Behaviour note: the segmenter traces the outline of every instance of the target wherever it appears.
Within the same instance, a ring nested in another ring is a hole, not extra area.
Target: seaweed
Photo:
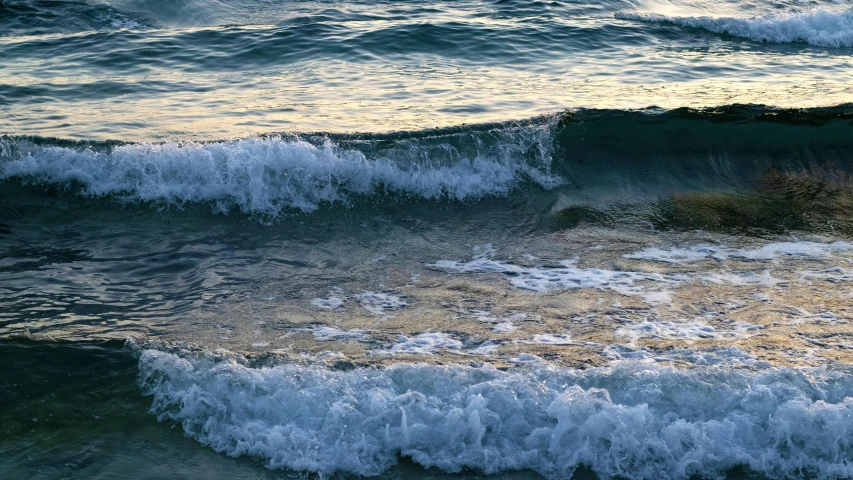
[[[680,192],[658,201],[655,205],[651,220],[655,227],[662,229],[700,229],[719,232],[757,235],[784,233],[794,231],[829,232],[847,234],[853,233],[853,185],[848,174],[842,171],[818,169],[796,172],[781,172],[769,168],[762,176],[751,191],[730,192],[717,190],[708,192]]]

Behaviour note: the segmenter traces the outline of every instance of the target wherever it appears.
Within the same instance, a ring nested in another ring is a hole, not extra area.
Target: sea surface
[[[534,0],[384,1],[202,0],[0,0],[0,479],[429,479],[442,480],[837,479],[853,477],[853,7],[850,1]]]

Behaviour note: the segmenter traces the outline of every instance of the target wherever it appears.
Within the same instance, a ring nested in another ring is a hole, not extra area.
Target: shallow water
[[[845,2],[575,2],[463,1],[459,2],[61,1],[8,0],[0,4],[0,283],[0,475],[4,478],[345,478],[536,479],[851,478],[853,453],[853,309],[853,152],[850,54],[853,49],[852,7]]]

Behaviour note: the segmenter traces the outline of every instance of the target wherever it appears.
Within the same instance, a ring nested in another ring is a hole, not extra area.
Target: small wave
[[[816,46],[838,48],[853,47],[853,9],[841,12],[834,12],[821,9],[817,9],[811,12],[774,16],[748,18],[728,17],[713,17],[673,16],[624,12],[619,12],[615,15],[617,19],[655,23],[671,24],[683,27],[704,29],[716,33],[727,34],[760,42],[777,43],[790,43],[801,42]]]
[[[6,38],[17,37],[21,40],[28,37],[35,37],[44,35],[71,34],[83,32],[106,31],[129,29],[140,29],[148,26],[145,20],[117,10],[104,2],[59,2],[36,0],[25,2],[0,2],[0,16],[4,23],[0,36]]]
[[[243,212],[274,217],[287,208],[312,212],[324,203],[347,202],[355,195],[367,195],[384,192],[425,199],[466,200],[505,194],[522,181],[532,181],[547,189],[561,184],[561,179],[549,173],[553,139],[548,125],[528,125],[483,131],[470,131],[426,138],[377,139],[351,143],[344,148],[327,138],[314,143],[296,138],[270,137],[206,143],[140,143],[96,148],[81,146],[41,145],[22,138],[0,139],[0,180],[18,179],[22,182],[65,186],[78,185],[83,195],[94,197],[114,196],[124,200],[180,205],[188,203],[211,202],[218,213],[237,208]]]
[[[404,455],[423,465],[454,473],[470,467],[490,473],[522,469],[534,470],[550,478],[570,478],[577,467],[583,464],[604,478],[721,478],[726,471],[743,466],[769,478],[836,478],[853,476],[851,430],[853,415],[853,379],[847,374],[825,370],[801,370],[755,365],[748,368],[716,366],[683,370],[632,360],[616,361],[613,366],[579,370],[550,367],[504,372],[488,366],[480,368],[399,364],[383,369],[372,368],[343,371],[290,364],[255,369],[235,362],[181,356],[149,349],[140,357],[140,383],[145,393],[153,397],[152,411],[162,420],[177,421],[191,437],[221,453],[262,458],[270,468],[376,475],[393,466]],[[518,363],[533,363],[534,355],[521,354]]]

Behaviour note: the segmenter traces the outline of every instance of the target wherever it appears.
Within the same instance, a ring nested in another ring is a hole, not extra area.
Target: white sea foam
[[[719,259],[715,256],[718,251],[726,247],[718,247],[707,245],[695,245],[695,246],[680,248],[668,248],[664,249],[655,247],[650,247],[634,253],[623,255],[624,258],[657,261],[667,263],[678,263],[703,260],[710,258]]]
[[[705,281],[718,284],[729,284],[739,286],[756,286],[773,287],[783,282],[783,281],[772,276],[768,269],[760,274],[752,272],[736,272],[732,271],[710,272],[700,275],[700,278]]]
[[[550,364],[542,358],[538,356],[532,354],[526,353],[520,353],[516,358],[508,360],[512,363],[517,365],[534,366],[544,367]]]
[[[499,333],[504,333],[514,331],[519,328],[510,322],[500,322],[502,323],[495,324],[492,331]]]
[[[407,307],[407,302],[399,296],[386,292],[365,292],[354,296],[361,303],[362,307],[373,315],[382,316],[387,316],[388,312],[401,309]]]
[[[676,263],[690,262],[711,259],[721,261],[731,258],[750,260],[772,260],[785,256],[809,258],[822,258],[838,253],[853,251],[853,242],[838,241],[830,243],[823,243],[804,241],[798,242],[782,242],[768,244],[758,248],[750,249],[742,249],[720,246],[703,244],[684,247],[663,248],[650,247],[634,253],[622,255],[624,258],[656,261],[668,263]]]
[[[752,295],[753,300],[754,299],[763,302],[772,304],[773,302],[772,298],[766,293],[764,292],[757,292]]]
[[[661,322],[648,320],[641,323],[619,327],[615,332],[616,336],[629,338],[633,341],[641,339],[663,339],[693,341],[702,339],[731,340],[745,338],[762,327],[744,322],[734,322],[730,324],[731,330],[717,329],[700,321],[684,322]]]
[[[360,329],[342,330],[334,327],[324,326],[319,326],[307,329],[314,337],[318,341],[340,341],[345,340],[370,341],[371,338],[366,331]]]
[[[550,367],[503,372],[487,366],[480,368],[399,364],[390,367],[335,371],[317,366],[284,365],[268,368],[250,368],[234,362],[182,357],[150,349],[142,354],[139,363],[142,390],[153,398],[152,411],[160,419],[180,423],[186,434],[221,453],[261,458],[271,468],[377,475],[405,456],[420,464],[453,473],[469,467],[491,473],[530,468],[552,479],[570,478],[577,465],[586,465],[602,477],[687,479],[694,475],[720,478],[726,470],[743,465],[768,478],[824,478],[853,477],[853,376],[829,370],[797,370],[754,366],[747,369],[716,366],[682,370],[647,362],[619,361],[610,367],[579,370]],[[524,354],[517,364],[543,365],[534,355]],[[714,364],[716,353],[704,352],[708,364]]]
[[[544,292],[552,290],[589,288],[608,289],[626,295],[641,295],[650,294],[649,300],[661,300],[659,296],[647,291],[635,283],[643,281],[674,283],[674,279],[659,274],[576,267],[573,261],[561,261],[561,267],[525,267],[480,256],[468,262],[442,260],[427,266],[441,270],[459,273],[501,273],[509,276],[509,281],[514,287],[539,292]]]
[[[488,258],[494,255],[496,251],[491,243],[482,246],[478,245],[475,245],[471,248],[474,252],[474,258]]]
[[[490,312],[482,310],[470,310],[464,309],[457,314],[464,318],[472,318],[482,322],[489,323],[494,323],[499,321],[498,317],[497,317]]]
[[[372,350],[371,353],[378,355],[392,355],[407,354],[430,355],[444,349],[458,350],[463,347],[463,343],[441,332],[424,332],[411,337],[401,335],[398,342],[393,345],[388,349],[382,349]]]
[[[401,193],[428,199],[447,198],[460,200],[505,194],[521,180],[532,180],[547,188],[559,185],[562,181],[549,173],[551,134],[546,126],[531,125],[498,131],[493,145],[475,149],[459,150],[451,145],[422,145],[414,141],[369,158],[359,150],[340,148],[330,140],[320,144],[281,138],[255,138],[209,143],[145,143],[117,146],[108,151],[36,145],[23,140],[0,140],[0,180],[16,177],[25,181],[56,184],[76,183],[83,186],[83,194],[93,196],[115,195],[130,201],[156,202],[179,205],[189,202],[212,202],[218,212],[237,208],[245,212],[276,216],[284,207],[312,211],[325,202],[346,202],[352,194],[371,194],[379,191]],[[536,146],[540,154],[535,166],[524,153]]]
[[[493,324],[493,332],[508,332],[516,330],[518,327],[513,323],[516,321],[522,321],[531,317],[531,315],[524,313],[505,314],[499,317],[487,311],[479,310],[464,310],[458,313],[464,318],[473,318],[481,322]]]
[[[844,269],[840,267],[834,267],[832,268],[819,271],[800,271],[798,272],[801,277],[807,279],[820,279],[829,281],[834,283],[841,282],[853,282],[853,270],[848,269]]]
[[[530,339],[521,341],[521,343],[533,344],[556,345],[570,345],[575,343],[568,334],[536,334]]]
[[[771,367],[771,363],[756,359],[754,355],[734,345],[698,349],[687,347],[659,350],[652,350],[638,346],[632,342],[628,344],[614,344],[606,345],[602,351],[602,355],[616,363],[627,361],[650,361],[661,364],[670,364],[675,361],[690,364],[694,367],[706,367],[711,366],[736,370],[744,368],[754,369],[759,368],[766,369]]]
[[[482,344],[466,351],[465,353],[476,355],[490,356],[494,354],[501,344],[499,342],[492,340],[485,342]]]
[[[334,310],[340,308],[344,305],[345,301],[341,298],[334,295],[335,294],[331,294],[325,298],[315,298],[310,301],[310,304],[315,307],[324,310]]]
[[[616,14],[616,18],[651,23],[665,23],[691,28],[700,28],[716,33],[722,33],[759,42],[780,43],[801,42],[816,46],[841,48],[853,46],[853,10],[837,11],[830,11],[823,9],[817,9],[806,13],[794,13],[776,16],[746,18],[730,17],[715,17],[670,16],[664,15],[620,12]]]

